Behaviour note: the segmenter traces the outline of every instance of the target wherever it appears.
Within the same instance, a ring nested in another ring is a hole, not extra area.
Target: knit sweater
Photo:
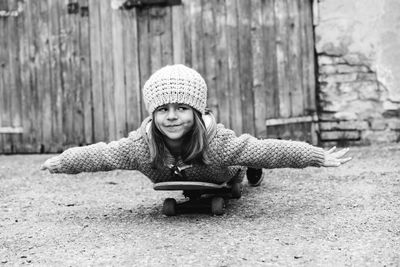
[[[138,170],[154,182],[185,180],[218,183],[225,183],[238,174],[238,168],[244,167],[265,168],[303,168],[309,166],[321,166],[324,161],[324,151],[320,148],[308,144],[304,142],[269,139],[258,139],[248,134],[236,136],[234,132],[217,123],[212,115],[207,115],[208,145],[207,156],[209,161],[207,165],[194,164],[187,166],[169,153],[166,166],[159,169],[152,167],[148,135],[148,126],[152,118],[145,119],[139,129],[130,133],[128,137],[107,144],[102,142],[82,147],[71,148],[51,159],[51,171],[57,173],[66,173],[73,174],[84,172],[108,171],[117,169]],[[181,167],[185,175],[176,175],[176,167]]]

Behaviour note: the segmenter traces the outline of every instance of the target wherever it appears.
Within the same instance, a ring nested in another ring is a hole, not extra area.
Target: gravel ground
[[[54,175],[39,170],[40,165],[52,155],[26,155],[0,156],[0,265],[41,265],[79,266],[83,265],[146,266],[288,266],[400,266],[400,143],[388,146],[356,147],[349,152],[354,159],[349,163],[339,168],[274,169],[266,171],[267,177],[261,187],[250,188],[245,185],[243,198],[236,200],[230,200],[226,215],[192,214],[166,217],[161,214],[162,200],[167,197],[183,198],[179,192],[154,191],[151,184],[142,174],[132,171],[119,171],[73,175]]]

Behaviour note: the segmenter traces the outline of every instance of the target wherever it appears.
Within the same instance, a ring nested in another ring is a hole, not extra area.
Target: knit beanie
[[[201,75],[196,71],[190,68],[180,64],[176,65],[168,65],[160,69],[153,74],[151,76],[144,85],[143,90],[143,97],[145,105],[149,113],[152,114],[157,107],[171,103],[179,103],[188,105],[202,113],[205,112],[207,97],[207,87],[205,82]]]

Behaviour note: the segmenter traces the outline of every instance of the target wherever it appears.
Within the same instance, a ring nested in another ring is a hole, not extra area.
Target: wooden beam
[[[0,134],[19,134],[24,132],[22,127],[0,127]]]
[[[317,122],[318,120],[317,114],[312,116],[306,116],[296,117],[284,118],[270,119],[266,120],[266,125],[267,127],[270,126],[282,125],[298,123],[309,122]]]

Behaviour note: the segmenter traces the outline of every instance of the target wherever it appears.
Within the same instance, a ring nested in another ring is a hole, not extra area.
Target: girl
[[[262,179],[262,168],[303,168],[309,166],[338,166],[352,159],[344,157],[348,149],[335,152],[335,148],[327,151],[303,142],[276,140],[270,139],[260,140],[247,134],[237,137],[234,132],[215,122],[213,115],[206,110],[207,88],[205,81],[198,72],[183,65],[172,65],[163,68],[155,72],[144,85],[143,92],[144,103],[151,117],[146,118],[139,129],[130,133],[128,137],[106,144],[102,142],[84,147],[71,148],[59,155],[48,159],[42,166],[43,170],[47,169],[52,173],[67,173],[74,174],[82,172],[108,171],[118,169],[138,170],[148,177],[153,183],[168,181],[186,180],[208,182],[219,184],[226,182],[241,182],[244,176],[246,167],[250,167],[247,172],[249,185],[258,186]]]

